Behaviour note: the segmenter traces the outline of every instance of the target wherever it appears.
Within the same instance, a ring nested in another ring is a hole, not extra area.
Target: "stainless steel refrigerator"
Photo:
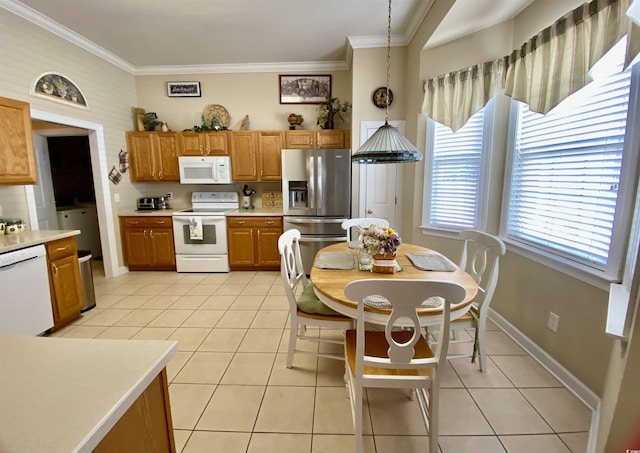
[[[282,177],[284,230],[297,229],[301,232],[300,248],[306,274],[310,273],[316,253],[322,248],[337,242],[346,241],[346,231],[341,228],[341,223],[350,217],[351,205],[351,152],[347,149],[282,149]]]

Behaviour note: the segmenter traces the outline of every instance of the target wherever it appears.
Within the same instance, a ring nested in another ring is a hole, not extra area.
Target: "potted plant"
[[[327,96],[324,102],[318,106],[319,114],[317,118],[317,124],[321,126],[324,129],[334,129],[334,121],[336,114],[343,122],[344,120],[342,114],[347,112],[351,109],[352,105],[350,102],[346,101],[342,102],[336,97]]]
[[[157,115],[155,112],[146,112],[148,113],[144,113],[142,120],[144,125],[145,131],[154,131],[157,125],[160,125],[162,122],[158,120]]]

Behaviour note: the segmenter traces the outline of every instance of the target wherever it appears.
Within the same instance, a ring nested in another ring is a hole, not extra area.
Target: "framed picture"
[[[280,104],[320,104],[325,102],[326,97],[331,96],[331,75],[279,75],[280,93]]]
[[[34,81],[32,85],[31,94],[47,98],[47,99],[82,108],[87,108],[87,102],[85,97],[75,83],[65,76],[58,73],[48,72],[39,75]]]
[[[201,97],[201,93],[200,82],[196,81],[194,82],[167,82],[167,93],[168,97]]]

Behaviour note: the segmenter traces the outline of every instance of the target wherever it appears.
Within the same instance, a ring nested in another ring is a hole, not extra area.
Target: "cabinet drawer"
[[[229,228],[239,227],[244,228],[248,227],[253,228],[282,228],[282,217],[264,217],[258,216],[246,217],[228,216],[227,219],[227,224]]]
[[[70,237],[50,242],[46,244],[46,248],[47,254],[49,261],[53,261],[69,256],[73,256],[77,254],[77,251],[75,238]]]
[[[149,228],[172,227],[172,217],[153,217],[133,216],[130,217],[121,217],[121,222],[122,226],[126,227],[141,228]]]

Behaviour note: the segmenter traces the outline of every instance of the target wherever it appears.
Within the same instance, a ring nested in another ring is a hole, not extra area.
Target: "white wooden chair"
[[[367,218],[355,218],[349,219],[345,221],[341,224],[342,229],[347,230],[347,242],[350,248],[356,248],[360,245],[360,241],[357,233],[354,238],[352,234],[352,230],[356,227],[368,227],[373,224],[377,224],[385,227],[389,227],[389,223],[386,219],[369,217]]]
[[[363,387],[406,388],[411,392],[415,389],[418,402],[429,436],[430,453],[438,453],[438,406],[441,372],[445,367],[448,344],[448,334],[438,344],[436,350],[432,350],[422,334],[416,308],[428,297],[439,296],[443,298],[440,332],[448,332],[450,325],[450,304],[461,302],[465,296],[465,289],[456,283],[405,279],[363,279],[346,285],[345,293],[348,298],[358,302],[356,330],[348,330],[346,334],[345,347],[347,385],[351,404],[356,443],[356,452],[361,453],[363,449],[362,436],[363,421],[362,410]],[[369,297],[387,299],[393,307],[384,331],[366,331],[364,318],[365,306]],[[403,320],[403,330],[393,329],[398,320]]]
[[[502,240],[490,234],[474,230],[467,230],[459,233],[459,239],[463,240],[464,244],[459,266],[472,276],[478,285],[478,293],[469,311],[463,316],[453,321],[451,327],[452,337],[451,343],[473,342],[473,353],[449,354],[448,358],[471,357],[472,363],[478,357],[480,370],[484,372],[486,365],[485,334],[488,310],[497,284],[499,272],[499,259],[506,253],[506,247]],[[459,338],[458,332],[464,329],[474,329],[474,339]]]
[[[290,335],[288,348],[287,367],[292,368],[295,353],[312,354],[333,359],[344,360],[344,356],[340,354],[313,352],[296,349],[297,341],[299,339],[338,344],[343,344],[343,341],[334,340],[327,338],[306,336],[306,326],[331,329],[346,330],[353,326],[353,319],[344,316],[334,311],[321,302],[316,296],[312,285],[306,277],[301,258],[299,245],[300,231],[296,229],[292,229],[285,232],[279,237],[278,246],[281,257],[281,277],[290,308]]]

